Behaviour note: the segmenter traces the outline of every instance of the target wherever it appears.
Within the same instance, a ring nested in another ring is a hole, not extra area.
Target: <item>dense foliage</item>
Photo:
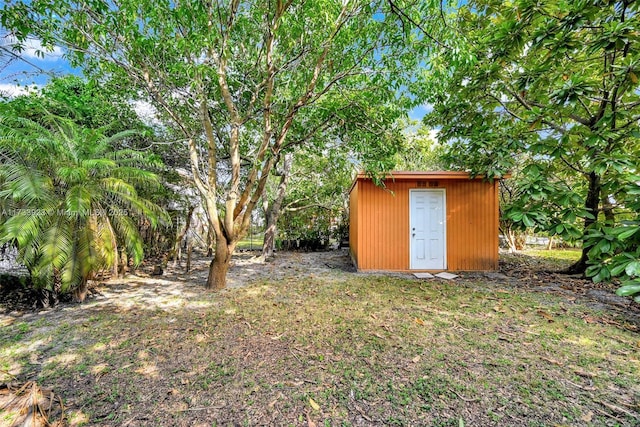
[[[392,126],[407,105],[408,100],[398,95],[397,90],[410,80],[412,70],[419,60],[413,49],[413,35],[398,23],[392,4],[386,1],[347,1],[319,0],[300,2],[278,0],[271,2],[233,0],[227,3],[192,1],[177,2],[128,0],[116,2],[52,0],[6,4],[1,13],[2,22],[21,42],[36,36],[45,46],[58,45],[65,49],[69,57],[88,74],[128,90],[131,97],[143,97],[153,104],[177,142],[187,147],[192,179],[199,192],[215,237],[215,258],[211,265],[207,287],[224,288],[226,272],[235,247],[247,230],[254,210],[264,193],[270,174],[281,155],[313,140],[314,135],[328,131],[353,148],[354,159],[368,169],[385,169],[397,146],[400,131]]]
[[[142,262],[143,243],[139,230],[146,225],[154,227],[165,217],[162,209],[139,194],[139,188],[158,188],[160,183],[156,175],[144,169],[153,165],[153,158],[132,150],[114,149],[120,143],[137,137],[136,131],[122,131],[107,137],[105,133],[109,127],[92,129],[79,125],[71,119],[53,115],[42,107],[25,110],[23,106],[34,104],[26,99],[18,99],[0,105],[1,114],[0,125],[0,200],[3,208],[0,217],[0,243],[15,244],[19,251],[19,259],[28,269],[35,286],[63,293],[73,292],[79,301],[85,298],[88,280],[104,269],[117,268],[119,257],[129,255],[135,264]]]
[[[340,147],[349,162],[375,174],[393,167],[428,169],[446,167],[468,170],[494,180],[511,172],[513,181],[503,187],[502,230],[535,230],[583,245],[582,258],[569,271],[585,273],[596,281],[620,280],[620,294],[640,296],[640,131],[640,64],[638,3],[630,0],[541,0],[445,2],[329,0],[219,3],[123,0],[119,2],[50,0],[6,3],[0,13],[1,23],[17,38],[16,54],[31,36],[46,46],[61,46],[71,61],[102,86],[76,96],[74,80],[59,82],[50,99],[59,95],[72,100],[69,110],[48,111],[56,123],[72,122],[86,130],[101,127],[105,136],[117,135],[136,119],[101,102],[101,97],[116,96],[124,102],[143,99],[152,104],[162,123],[160,129],[177,147],[170,162],[196,186],[216,241],[207,287],[222,288],[232,253],[250,224],[255,209],[264,199],[271,230],[283,211],[290,220],[309,207],[294,201],[316,196],[319,207],[336,196],[324,187],[341,179],[304,179],[306,173],[330,170],[319,161],[305,166],[303,159],[326,155],[330,143]],[[439,145],[432,144],[427,130],[402,136],[398,121],[412,104],[424,101],[430,109],[424,123],[438,130]],[[46,128],[58,138],[67,135],[66,125]],[[106,130],[117,116],[120,127]],[[308,211],[298,216],[321,217]],[[117,151],[125,146],[116,144],[110,148]]]
[[[427,124],[441,128],[439,137],[451,145],[449,160],[454,167],[471,169],[476,174],[498,177],[517,168],[517,182],[504,214],[516,227],[531,228],[583,242],[583,257],[570,271],[584,272],[598,282],[618,276],[623,285],[619,292],[628,295],[640,291],[640,220],[637,207],[640,190],[640,134],[637,129],[640,118],[640,92],[638,82],[640,71],[640,35],[639,4],[632,1],[529,1],[501,2],[479,0],[468,2],[444,16],[446,27],[457,33],[456,40],[464,45],[462,49],[441,49],[428,65],[422,94],[434,107],[426,119]]]
[[[280,241],[295,242],[294,248],[298,245],[298,241],[305,242],[317,248],[328,247],[330,240],[339,237],[337,230],[344,227],[344,223],[347,219],[348,198],[347,192],[352,181],[353,166],[349,163],[347,154],[338,146],[328,146],[324,151],[318,152],[307,150],[298,157],[292,166],[289,188],[281,206],[282,213],[278,221],[278,226]]]

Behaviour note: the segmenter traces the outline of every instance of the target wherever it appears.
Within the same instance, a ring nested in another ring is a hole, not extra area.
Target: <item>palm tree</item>
[[[0,217],[0,243],[11,242],[17,246],[21,262],[28,268],[35,286],[65,293],[71,292],[76,300],[83,301],[87,293],[87,281],[100,271],[109,268],[117,269],[119,253],[128,254],[136,265],[143,259],[143,242],[138,230],[139,221],[149,221],[153,227],[166,218],[166,213],[158,206],[138,194],[137,188],[158,188],[160,184],[157,175],[143,168],[151,166],[149,159],[141,153],[129,150],[114,150],[115,143],[135,133],[129,130],[106,138],[102,129],[89,129],[81,127],[70,120],[54,116],[45,111],[38,121],[12,115],[10,111],[0,119],[0,206],[4,206],[4,218]]]

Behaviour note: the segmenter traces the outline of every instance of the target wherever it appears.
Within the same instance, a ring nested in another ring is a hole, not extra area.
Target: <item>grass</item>
[[[425,282],[394,277],[336,273],[325,276],[293,277],[213,294],[202,291],[183,297],[182,305],[162,308],[141,303],[133,308],[94,302],[52,313],[61,319],[44,323],[35,316],[0,329],[0,361],[19,378],[33,377],[66,398],[70,425],[211,425],[419,425],[442,426],[475,425],[521,425],[525,426],[638,425],[640,409],[639,361],[640,335],[624,328],[625,322],[612,313],[591,309],[586,300],[570,300],[547,293],[535,293],[502,283],[476,279],[451,282]]]
[[[250,250],[261,250],[263,245],[264,237],[264,233],[255,233],[250,235],[245,236],[242,240],[240,240],[237,246],[237,250],[243,250],[241,251]]]
[[[560,265],[570,264],[579,260],[580,258],[582,249],[578,248],[554,249],[550,250],[536,247],[527,247],[522,253],[529,256],[543,260],[553,265],[553,264]]]

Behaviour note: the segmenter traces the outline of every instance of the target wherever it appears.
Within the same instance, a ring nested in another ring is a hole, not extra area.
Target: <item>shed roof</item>
[[[398,180],[423,179],[445,179],[449,180],[480,179],[484,179],[485,175],[478,175],[472,178],[469,172],[457,171],[389,171],[384,179]],[[359,172],[355,178],[350,188],[349,193],[352,190],[358,180],[371,179],[370,176],[363,172]],[[502,178],[508,178],[510,175],[506,175]]]

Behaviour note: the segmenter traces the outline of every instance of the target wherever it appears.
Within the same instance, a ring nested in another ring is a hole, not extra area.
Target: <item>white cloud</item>
[[[160,121],[157,117],[157,111],[155,107],[147,101],[139,100],[135,100],[130,102],[131,106],[138,116],[146,125],[151,126],[155,126],[162,125]]]
[[[28,38],[24,43],[21,51],[13,51],[18,55],[22,56],[26,59],[32,60],[49,61],[55,61],[61,58],[63,54],[62,48],[58,46],[53,46],[53,48],[47,48],[43,46],[40,40],[33,38]],[[4,39],[4,43],[7,47],[11,48],[18,44],[17,40],[13,37],[9,36]]]
[[[38,85],[26,86],[21,86],[13,84],[0,83],[0,96],[9,98],[13,98],[33,92],[34,92],[38,89]]]

